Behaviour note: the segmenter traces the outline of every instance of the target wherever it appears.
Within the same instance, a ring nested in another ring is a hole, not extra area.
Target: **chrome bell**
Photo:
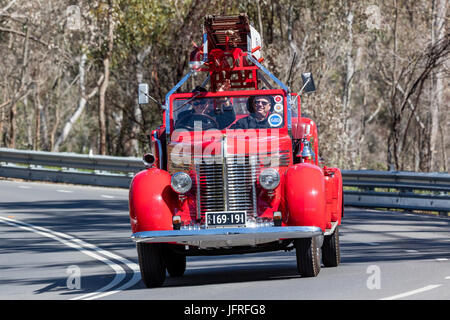
[[[303,149],[301,155],[301,157],[306,158],[310,157],[314,157],[315,155],[311,147],[311,143],[307,140],[306,139],[303,143]]]

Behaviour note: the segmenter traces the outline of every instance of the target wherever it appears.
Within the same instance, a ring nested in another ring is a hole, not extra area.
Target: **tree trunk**
[[[5,113],[3,108],[0,108],[0,147],[3,146],[3,141],[4,135],[3,137],[4,124],[3,126],[5,119]]]
[[[431,121],[430,144],[430,162],[429,167],[430,171],[438,171],[439,169],[437,164],[438,152],[438,134],[440,125],[439,120],[439,111],[444,109],[445,107],[443,103],[444,85],[443,83],[444,79],[444,66],[440,66],[434,75],[432,83],[433,84],[432,101],[430,108]],[[447,0],[433,0],[433,8],[432,15],[433,19],[432,24],[432,46],[437,42],[445,37],[446,30],[445,25]],[[445,149],[445,145],[441,147]],[[445,115],[445,112],[441,113]]]
[[[349,147],[349,109],[349,102],[351,98],[351,82],[353,78],[354,74],[354,62],[352,53],[353,49],[353,21],[354,17],[352,4],[348,9],[346,20],[347,22],[347,33],[348,39],[346,51],[346,71],[344,87],[343,91],[342,104],[343,130],[343,154],[345,159],[348,155],[347,154]],[[345,165],[342,162],[341,165]]]
[[[107,47],[107,51],[105,56],[103,60],[104,76],[103,80],[99,89],[99,103],[98,107],[99,125],[99,154],[104,155],[106,154],[106,114],[105,101],[106,91],[108,87],[109,83],[110,71],[110,61],[113,47],[114,27],[111,4],[110,4],[108,16],[108,30]]]
[[[390,96],[391,112],[391,116],[392,118],[391,123],[390,142],[388,145],[388,165],[391,170],[393,165],[395,170],[399,170],[399,157],[398,153],[400,130],[400,117],[398,113],[396,100],[397,90],[397,83],[398,79],[397,74],[397,53],[398,49],[397,36],[397,27],[398,13],[397,2],[398,1],[394,0],[394,14],[393,37],[393,52],[392,57],[393,61],[392,72],[392,83]]]
[[[14,148],[17,146],[15,145],[16,139],[16,121],[17,109],[17,105],[16,101],[13,101],[13,102],[10,109],[9,116],[10,125],[9,140],[9,148],[15,149]]]
[[[351,83],[354,73],[354,63],[352,54],[353,48],[353,11],[350,7],[347,16],[347,30],[348,40],[346,54],[346,76],[344,85],[343,96],[343,106],[344,126],[344,130],[347,131],[348,129],[347,125],[348,109],[349,101],[351,97]]]
[[[99,155],[106,155],[106,121],[105,102],[105,98],[106,90],[108,86],[109,82],[109,58],[103,59],[104,71],[105,75],[102,83],[99,90],[99,105],[98,109],[99,123]]]
[[[263,44],[264,32],[262,21],[261,9],[260,0],[257,0],[257,10],[258,16],[259,30],[261,39],[261,43]]]
[[[39,150],[40,140],[41,121],[40,120],[40,100],[39,95],[40,93],[39,86],[38,84],[33,98],[35,123],[34,131],[33,150]]]
[[[140,107],[136,99],[136,101],[133,105],[132,113],[131,117],[131,121],[129,121],[130,139],[130,144],[128,150],[126,150],[127,155],[139,155],[139,145],[138,140],[139,126],[138,124],[142,122],[142,115]],[[136,71],[136,77],[137,85],[143,81],[144,75],[144,70],[143,65],[146,59],[152,50],[152,46],[150,45],[140,52],[139,52],[137,56]]]
[[[98,91],[98,86],[103,80],[103,74],[99,79],[97,87],[95,87],[89,95],[86,95],[85,75],[86,71],[86,63],[87,57],[84,52],[80,58],[79,74],[80,97],[77,108],[65,125],[62,132],[56,141],[53,147],[53,151],[58,152],[61,145],[65,140],[69,134],[75,122],[79,119],[82,114],[89,99],[93,97]]]
[[[19,83],[12,99],[12,102],[10,110],[10,135],[9,148],[16,148],[17,126],[16,120],[17,112],[17,103],[19,99],[20,93],[23,89],[25,81],[26,70],[28,62],[28,46],[29,34],[30,34],[28,25],[25,23],[26,32],[22,56],[22,66],[20,74]]]

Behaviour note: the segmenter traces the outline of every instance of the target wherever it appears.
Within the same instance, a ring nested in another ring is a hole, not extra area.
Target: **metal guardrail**
[[[77,154],[73,153],[58,153],[0,148],[0,177],[15,178],[29,180],[46,181],[89,185],[128,188],[134,174],[144,169],[142,159],[131,157],[119,157],[92,155]]]
[[[436,211],[443,216],[447,216],[450,211],[450,174],[446,173],[419,173],[415,172],[359,170],[352,171],[348,170],[343,171],[344,197],[344,203],[351,206],[381,208],[430,211]]]
[[[145,168],[140,158],[87,155],[71,153],[57,153],[0,148],[0,177],[15,178],[30,180],[46,181],[101,186],[128,188],[134,175]],[[446,216],[450,210],[450,173],[423,173],[363,170],[343,170],[344,198],[344,204],[349,206],[413,210],[434,211]]]

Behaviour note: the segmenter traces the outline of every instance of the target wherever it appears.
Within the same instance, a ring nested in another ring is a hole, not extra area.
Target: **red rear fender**
[[[343,182],[342,175],[340,169],[336,168],[326,168],[329,170],[333,172],[334,172],[333,179],[332,193],[333,205],[333,210],[331,216],[331,220],[334,221],[338,221],[338,225],[340,225],[341,224],[343,204],[342,202],[343,200]]]

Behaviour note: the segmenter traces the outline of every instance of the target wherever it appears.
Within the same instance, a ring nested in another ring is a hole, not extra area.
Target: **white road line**
[[[446,258],[437,258],[434,260],[439,261],[448,261],[448,259]]]
[[[76,300],[82,299],[91,300],[96,299],[110,295],[124,290],[134,285],[141,280],[140,269],[138,265],[126,259],[115,254],[102,249],[100,249],[93,245],[85,242],[79,239],[74,240],[86,247],[91,248],[95,250],[99,250],[103,254],[120,262],[126,265],[133,270],[133,277],[127,282],[119,288],[115,290],[101,293],[101,291],[92,293],[80,297]]]
[[[26,189],[30,189],[32,187],[26,186],[18,186],[18,188]]]
[[[73,193],[73,191],[60,189],[55,191],[58,191],[56,192],[65,193]]]
[[[393,300],[403,298],[420,293],[434,289],[438,287],[442,286],[442,284],[438,284],[436,285],[431,285],[418,289],[410,291],[400,294],[385,298],[379,299],[382,300]]]
[[[106,198],[111,199],[116,198],[114,196],[106,195],[102,195],[100,196]]]
[[[73,300],[91,300],[96,299],[117,293],[131,287],[141,280],[140,269],[138,265],[122,257],[93,245],[82,240],[63,233],[50,231],[54,234],[71,240],[79,244],[83,247],[91,249],[99,253],[116,260],[128,266],[133,272],[133,277],[123,285],[115,290],[107,291],[113,287],[111,284],[97,291],[77,297],[70,299]]]
[[[62,236],[68,239],[73,240],[76,238],[64,234],[59,232],[57,237],[52,231],[45,228],[32,225],[19,221],[0,217],[0,222],[2,219],[4,223],[29,231],[33,232],[46,237],[51,238],[62,243],[67,246],[74,248],[87,255],[93,258],[103,262],[109,266],[115,271],[116,275],[111,283],[97,291],[103,292],[112,288],[120,283],[125,277],[126,273],[124,269],[118,265],[107,259],[78,245],[60,238],[58,236]]]
[[[73,300],[78,300],[83,299],[90,300],[99,298],[119,292],[128,288],[140,281],[139,267],[135,264],[126,259],[102,249],[69,235],[59,232],[55,232],[45,228],[29,224],[16,220],[8,218],[0,217],[0,222],[42,235],[60,242],[67,246],[74,248],[87,255],[93,258],[103,262],[112,268],[116,274],[112,282],[100,289],[94,292],[70,299]],[[118,285],[125,278],[126,274],[125,270],[119,265],[104,257],[98,254],[102,254],[108,257],[113,258],[125,264],[133,270],[133,278],[119,288],[112,291],[107,291]]]
[[[405,252],[410,253],[416,253],[420,252],[417,250],[411,249],[409,250],[405,250]]]

